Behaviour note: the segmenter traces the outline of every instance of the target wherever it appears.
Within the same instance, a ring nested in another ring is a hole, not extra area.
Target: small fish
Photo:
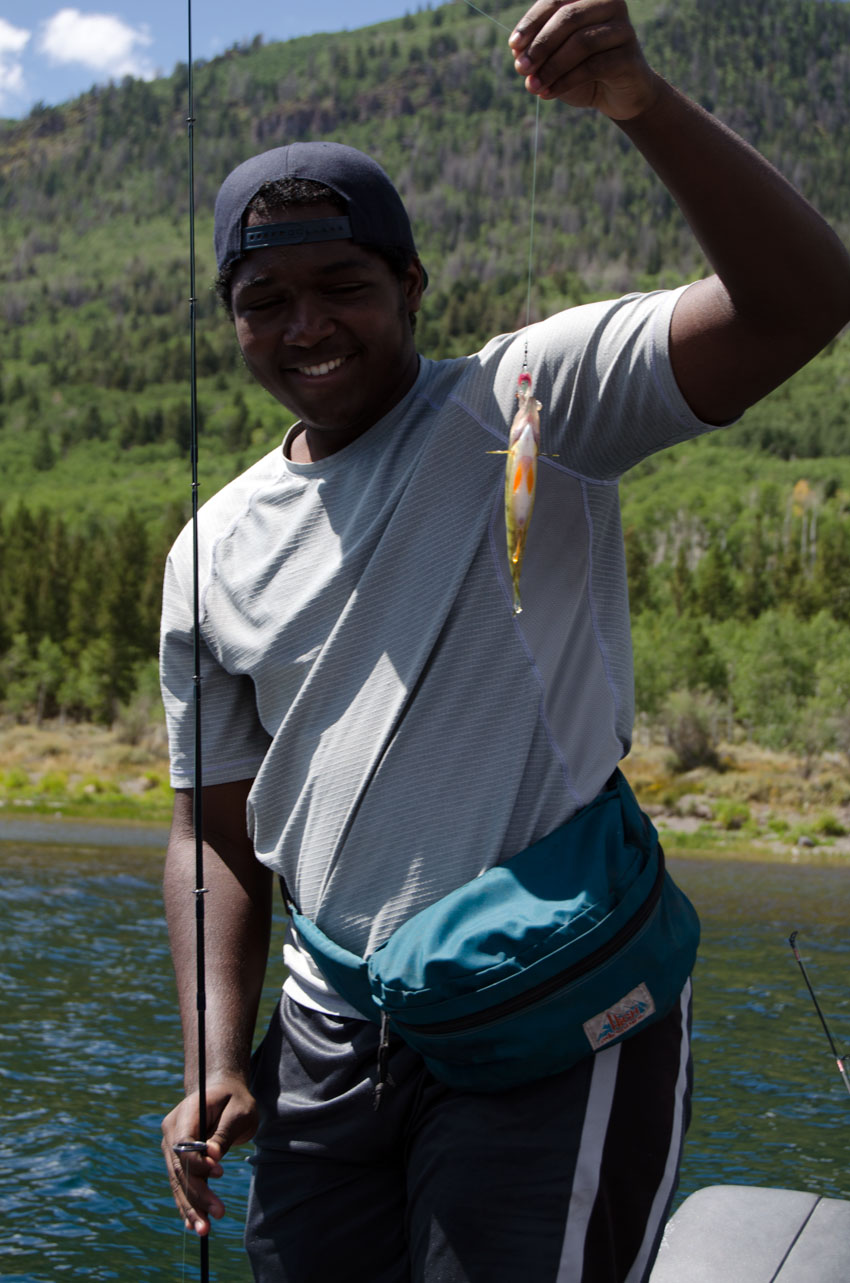
[[[540,417],[541,403],[533,396],[531,375],[525,370],[519,375],[517,392],[518,408],[510,429],[507,451],[493,451],[488,453],[506,454],[505,501],[505,516],[508,557],[514,593],[513,607],[514,615],[521,612],[519,584],[522,562],[528,530],[534,506],[537,477],[537,465],[540,442]]]

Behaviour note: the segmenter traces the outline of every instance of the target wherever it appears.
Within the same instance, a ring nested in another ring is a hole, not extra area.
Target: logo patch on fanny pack
[[[654,1001],[645,984],[641,983],[610,1007],[583,1023],[583,1028],[592,1049],[596,1051],[618,1038],[652,1015],[656,1010]]]

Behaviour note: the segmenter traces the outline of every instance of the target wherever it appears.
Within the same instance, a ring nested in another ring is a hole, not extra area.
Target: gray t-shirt
[[[633,714],[632,664],[617,478],[647,454],[709,429],[691,414],[676,385],[668,359],[668,326],[679,293],[661,292],[576,308],[529,328],[528,365],[541,411],[544,456],[522,574],[522,614],[513,615],[503,516],[504,455],[487,453],[505,447],[527,333],[497,337],[475,356],[435,363],[423,359],[416,383],[400,404],[352,445],[317,463],[292,463],[278,447],[205,504],[199,513],[204,784],[254,778],[247,818],[259,859],[281,874],[300,909],[343,947],[368,953],[411,914],[552,830],[597,793],[630,745]],[[176,541],[166,571],[162,639],[162,675],[175,787],[193,784],[192,619],[191,530]]]

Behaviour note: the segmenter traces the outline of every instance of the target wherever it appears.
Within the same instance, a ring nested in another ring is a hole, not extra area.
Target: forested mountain
[[[187,68],[179,65],[171,76],[149,83],[129,79],[0,127],[0,461],[4,482],[0,576],[0,691],[9,707],[109,716],[154,646],[162,553],[188,510],[188,311],[186,133]],[[455,354],[525,320],[535,109],[512,69],[504,29],[458,1],[353,32],[265,45],[260,37],[196,68],[195,93],[202,495],[207,495],[279,439],[289,420],[244,374],[227,321],[212,297],[211,210],[218,184],[231,167],[256,150],[299,138],[333,138],[365,148],[386,166],[407,201],[430,278],[419,336],[428,355]],[[624,485],[638,645],[672,611],[679,636],[696,634],[683,620],[701,621],[695,651],[718,657],[709,675],[687,663],[665,680],[702,691],[755,726],[730,681],[731,618],[747,631],[774,615],[795,620],[796,635],[824,617],[845,627],[850,616],[850,345],[845,337],[722,436],[645,464]],[[850,240],[850,7],[835,0],[640,0],[632,6],[648,55],[658,69],[759,147]],[[698,248],[669,197],[617,129],[605,120],[552,103],[542,106],[537,152],[532,317],[592,298],[693,279],[705,270]],[[485,9],[507,29],[522,6],[495,0]],[[661,674],[641,707],[657,714],[666,683]],[[814,669],[800,700],[815,698]]]

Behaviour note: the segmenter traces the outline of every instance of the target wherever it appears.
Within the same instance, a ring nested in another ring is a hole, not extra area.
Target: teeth
[[[309,376],[313,376],[324,375],[340,367],[343,363],[345,358],[337,358],[337,359],[314,366],[306,366],[298,367],[300,373]]]

